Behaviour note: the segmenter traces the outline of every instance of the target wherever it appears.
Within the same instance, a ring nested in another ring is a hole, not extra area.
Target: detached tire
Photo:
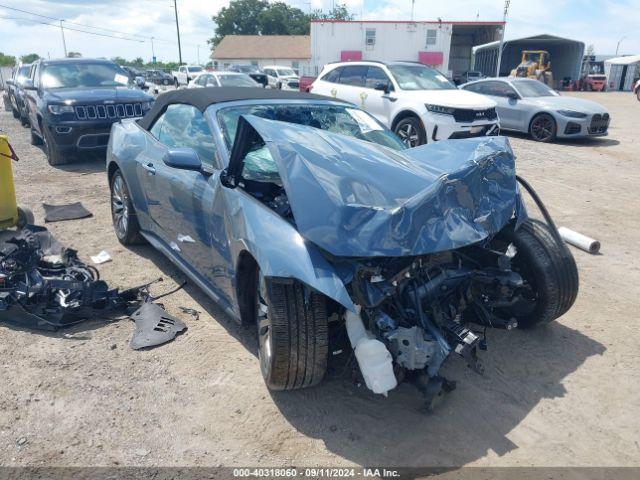
[[[548,226],[538,220],[527,220],[517,231],[503,235],[501,239],[513,243],[518,251],[512,261],[512,269],[519,273],[530,287],[530,308],[520,309],[516,307],[511,311],[506,312],[517,319],[520,328],[530,328],[536,325],[548,323],[560,317],[570,309],[577,297],[579,286],[578,270],[574,258],[564,243],[559,245]]]
[[[259,357],[262,375],[269,389],[274,390],[292,390],[314,386],[321,382],[327,369],[328,343],[327,310],[325,297],[314,292],[308,293],[300,282],[283,283],[266,277],[261,283],[258,296],[257,320],[259,344]]]

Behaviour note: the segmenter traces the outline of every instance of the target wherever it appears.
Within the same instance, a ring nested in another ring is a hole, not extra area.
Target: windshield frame
[[[346,108],[354,108],[362,110],[346,102],[329,100],[323,101],[268,99],[270,100],[242,100],[209,105],[205,111],[205,115],[208,119],[210,126],[212,132],[220,153],[220,157],[219,161],[221,168],[226,168],[229,163],[229,157],[232,145],[228,145],[218,117],[218,111],[230,108],[249,107],[269,105],[294,105],[307,106],[311,105],[330,106],[336,106]],[[387,131],[394,135],[389,129],[371,115],[366,113],[371,117]],[[403,150],[407,147],[398,139]],[[378,143],[380,147],[390,148]]]
[[[120,66],[114,63],[102,61],[84,61],[80,62],[58,62],[46,63],[41,66],[40,83],[44,89],[51,90],[70,88],[106,88],[127,87],[131,85],[131,80],[128,72]],[[52,86],[46,85],[45,75],[48,69],[67,65],[70,66],[77,66],[84,68],[91,66],[103,66],[111,68],[114,70],[114,74],[119,74],[126,78],[127,83],[116,83],[114,77],[113,84],[107,85],[72,85]]]
[[[395,64],[390,64],[386,65],[388,71],[391,76],[393,81],[398,88],[399,89],[405,91],[430,91],[453,90],[457,89],[457,86],[441,72],[439,70],[424,64],[409,64],[397,63]],[[393,70],[397,68],[405,68],[410,69],[421,68],[434,73],[434,77],[439,76],[443,77],[446,81],[448,86],[445,88],[403,88],[401,83],[398,79],[397,73]]]

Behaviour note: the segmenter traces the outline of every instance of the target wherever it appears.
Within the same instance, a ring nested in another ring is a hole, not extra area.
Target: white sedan
[[[255,81],[247,74],[236,72],[204,72],[196,77],[193,81],[189,83],[188,88],[219,87],[249,87],[262,88],[262,85]]]

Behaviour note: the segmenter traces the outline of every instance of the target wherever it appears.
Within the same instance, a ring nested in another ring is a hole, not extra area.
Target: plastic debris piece
[[[150,302],[146,302],[130,316],[136,322],[136,329],[130,344],[131,348],[135,350],[147,347],[157,346],[167,342],[173,340],[177,334],[187,329],[185,324],[177,318],[166,312],[160,305]]]
[[[98,264],[102,264],[111,261],[112,259],[108,252],[104,250],[95,255],[90,257],[93,263]]]

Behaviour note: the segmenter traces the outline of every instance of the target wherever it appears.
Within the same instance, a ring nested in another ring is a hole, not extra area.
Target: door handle
[[[148,164],[143,164],[142,167],[147,171],[149,175],[155,175],[156,171],[156,170],[152,163],[146,163]]]

